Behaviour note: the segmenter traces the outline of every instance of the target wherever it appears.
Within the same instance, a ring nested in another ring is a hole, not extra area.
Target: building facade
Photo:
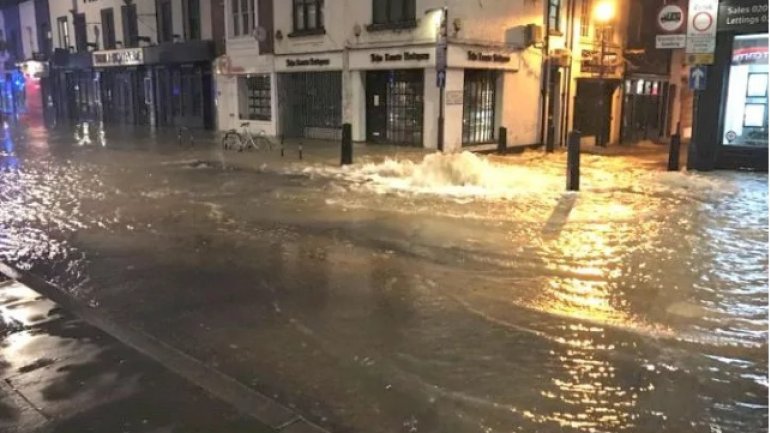
[[[53,2],[50,6],[51,22],[56,23],[51,35],[54,51],[51,72],[55,87],[55,103],[58,119],[71,122],[99,120],[109,124],[213,128],[215,124],[212,61],[223,47],[222,3],[215,0],[94,0],[86,2]]]

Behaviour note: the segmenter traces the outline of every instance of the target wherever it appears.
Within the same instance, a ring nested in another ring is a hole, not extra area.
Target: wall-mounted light
[[[462,20],[459,18],[455,18],[453,21],[453,27],[456,35],[458,33],[462,30]]]
[[[360,36],[362,32],[362,28],[360,24],[355,24],[353,28],[353,32],[356,37],[358,37]]]
[[[280,29],[276,31],[275,36],[276,40],[280,40],[279,41],[283,39],[283,34],[281,30]]]

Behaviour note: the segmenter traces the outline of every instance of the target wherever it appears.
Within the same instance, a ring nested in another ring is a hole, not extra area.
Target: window
[[[67,16],[57,18],[57,22],[58,34],[60,48],[67,50],[69,50],[70,46],[70,40],[68,23]]]
[[[323,22],[323,0],[294,0],[294,33],[311,33],[322,32],[324,27]]]
[[[246,36],[250,35],[254,27],[254,0],[231,0],[231,23],[232,25],[231,36]]]
[[[463,144],[470,144],[489,143],[494,141],[495,108],[496,102],[497,72],[492,70],[475,70],[465,69],[463,103],[463,125],[462,136]]]
[[[240,93],[241,97],[240,112],[239,114],[241,119],[259,120],[263,120],[267,121],[271,120],[271,84],[269,75],[258,75],[239,79],[241,89]]]
[[[580,35],[583,37],[590,37],[590,30],[592,7],[592,0],[584,0],[581,2],[580,19]]]
[[[184,31],[185,39],[188,40],[197,40],[201,39],[201,31],[200,0],[183,0]]]
[[[115,35],[114,14],[112,8],[101,9],[102,36],[103,40],[103,49],[115,49]]]
[[[138,45],[138,21],[136,4],[130,4],[121,6],[122,13],[123,35],[123,43],[125,47],[134,47]]]
[[[79,13],[74,15],[73,19],[73,23],[75,36],[75,43],[77,51],[87,51],[87,38],[86,19],[84,13]]]
[[[416,23],[415,12],[415,0],[373,0],[373,24],[380,24]]]
[[[158,33],[157,38],[159,43],[173,42],[173,27],[172,6],[170,0],[158,0],[157,5],[157,29]]]
[[[548,21],[550,32],[559,32],[561,23],[560,20],[561,4],[561,0],[548,0]]]
[[[739,35],[734,37],[732,49],[732,56],[727,87],[727,98],[725,106],[722,144],[735,146],[768,147],[768,124],[767,120],[768,108],[768,74],[770,70],[767,63],[768,34],[757,34],[755,35]]]

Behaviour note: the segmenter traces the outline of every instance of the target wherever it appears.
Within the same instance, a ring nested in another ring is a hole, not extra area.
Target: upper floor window
[[[57,18],[57,25],[59,44],[61,49],[70,50],[70,39],[68,23],[67,17],[65,16]]]
[[[554,32],[558,33],[560,31],[561,19],[561,0],[548,0],[548,21],[550,32]]]
[[[186,40],[196,40],[201,39],[201,25],[200,4],[200,0],[183,0],[184,31]]]
[[[246,36],[250,35],[254,27],[254,0],[231,0],[230,4],[231,6],[231,36]]]
[[[160,43],[169,42],[173,42],[173,28],[172,5],[170,0],[158,0],[156,4],[157,6],[157,19],[158,41]]]
[[[380,24],[414,23],[416,19],[415,14],[415,0],[373,0],[373,24]]]
[[[138,31],[138,20],[136,4],[121,5],[123,31],[123,45],[126,47],[137,47],[139,42],[138,39],[139,36]]]
[[[323,31],[324,27],[323,12],[323,0],[293,0],[294,33],[311,33]]]
[[[101,21],[103,44],[104,49],[115,49],[115,33],[114,14],[112,8],[105,8],[100,11],[101,15]]]
[[[591,16],[592,10],[592,0],[582,0],[581,4],[580,17],[580,35],[583,37],[589,37],[590,35]]]

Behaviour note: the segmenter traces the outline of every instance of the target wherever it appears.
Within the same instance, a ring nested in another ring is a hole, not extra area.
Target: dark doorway
[[[631,78],[625,80],[624,87],[623,114],[621,130],[621,142],[630,143],[651,139],[655,139],[665,134],[666,126],[668,122],[669,106],[668,98],[670,93],[668,83],[664,81],[639,78],[635,79]]]
[[[595,137],[597,145],[606,145],[609,140],[612,121],[612,96],[618,84],[616,80],[588,79],[577,79],[577,92],[575,98],[574,128],[582,133],[583,137],[590,136]]]
[[[366,79],[367,141],[374,143],[384,143],[414,146],[423,146],[423,107],[424,77],[423,70],[391,70],[387,71],[366,72]]]

